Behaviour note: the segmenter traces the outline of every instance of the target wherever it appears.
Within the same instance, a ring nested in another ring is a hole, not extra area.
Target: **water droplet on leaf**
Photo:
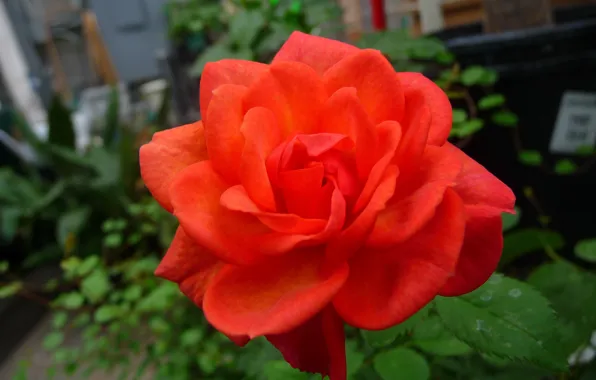
[[[522,291],[520,289],[516,288],[512,289],[508,292],[509,296],[514,297],[512,298],[517,298],[521,296],[522,295]]]

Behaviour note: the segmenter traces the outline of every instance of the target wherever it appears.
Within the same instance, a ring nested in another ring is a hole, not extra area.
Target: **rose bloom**
[[[497,266],[503,246],[501,212],[513,212],[514,196],[509,188],[447,140],[453,120],[449,98],[434,83],[418,73],[396,73],[385,57],[376,50],[361,50],[348,44],[294,32],[269,65],[241,60],[224,60],[208,64],[202,74],[200,93],[201,121],[157,133],[140,151],[142,178],[156,200],[181,223],[170,247],[155,274],[178,284],[182,292],[203,309],[208,322],[240,345],[255,337],[265,336],[294,368],[329,376],[333,380],[346,380],[344,323],[361,329],[378,330],[398,325],[438,296],[458,296],[476,289],[486,281]]]

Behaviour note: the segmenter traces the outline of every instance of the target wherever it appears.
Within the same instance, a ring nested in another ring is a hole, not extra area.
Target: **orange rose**
[[[180,227],[156,274],[179,284],[181,291],[202,308],[210,324],[241,344],[254,337],[265,335],[294,367],[340,380],[346,379],[343,323],[365,329],[384,329],[402,322],[439,295],[454,296],[472,291],[485,282],[496,268],[502,249],[501,212],[512,212],[515,198],[510,189],[472,159],[446,141],[452,124],[450,101],[434,83],[418,73],[397,73],[379,51],[359,49],[339,42],[295,32],[269,65],[239,60],[224,60],[207,65],[202,76],[200,98],[202,121],[158,133],[140,151],[142,176],[153,196],[179,219]]]

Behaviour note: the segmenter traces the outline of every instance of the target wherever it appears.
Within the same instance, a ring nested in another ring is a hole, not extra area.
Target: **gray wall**
[[[90,0],[90,6],[96,15],[102,35],[118,72],[121,81],[130,82],[154,78],[160,75],[157,57],[158,52],[166,48],[167,44],[167,34],[164,7],[167,0]]]

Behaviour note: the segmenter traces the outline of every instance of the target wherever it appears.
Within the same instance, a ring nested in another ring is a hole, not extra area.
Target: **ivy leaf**
[[[461,82],[466,86],[470,86],[482,83],[483,79],[486,74],[486,69],[480,66],[470,66],[464,70],[461,74]]]
[[[488,282],[473,292],[457,298],[449,298],[439,297],[435,300],[438,312],[446,327],[458,338],[478,351],[499,357],[530,361],[547,368],[559,371],[567,369],[566,357],[558,354],[555,348],[548,345],[559,326],[547,299],[538,292],[526,284],[500,275],[493,275]]]
[[[11,282],[13,283],[9,283],[6,285],[0,286],[0,299],[7,298],[16,295],[22,288],[22,283],[20,282]]]
[[[517,226],[521,217],[521,211],[522,210],[517,207],[515,207],[516,214],[502,213],[503,232],[505,232]]]
[[[203,338],[204,334],[202,330],[198,328],[192,328],[183,332],[181,336],[180,335],[180,340],[181,344],[185,347],[192,347],[198,344]]]
[[[53,317],[52,324],[54,328],[59,329],[65,326],[68,320],[68,314],[65,312],[56,312]]]
[[[428,316],[431,307],[428,305],[422,309],[405,321],[388,329],[376,331],[360,330],[361,335],[368,345],[375,347],[383,347],[388,345],[395,341],[399,337],[404,335],[413,330],[415,326]]]
[[[466,111],[462,109],[454,109],[452,115],[453,122],[454,124],[459,123],[461,123],[467,120],[468,119],[468,115]]]
[[[55,331],[50,333],[44,338],[43,345],[44,348],[49,351],[54,349],[61,345],[64,340],[64,334],[59,331]]]
[[[516,127],[519,122],[517,115],[509,111],[498,111],[492,115],[492,121],[496,124],[500,126],[507,127]]]
[[[107,274],[103,269],[99,268],[93,271],[90,275],[82,280],[81,285],[81,291],[84,296],[93,304],[98,302],[104,298],[111,289],[111,283]]]
[[[572,161],[568,159],[564,159],[562,160],[558,160],[555,165],[554,169],[555,173],[562,175],[567,175],[572,174],[577,171],[577,165]]]
[[[69,310],[74,310],[79,308],[83,305],[84,301],[84,297],[79,293],[75,292],[71,292],[62,295],[55,301],[58,306],[61,306]]]
[[[505,97],[501,94],[491,94],[480,99],[478,103],[478,108],[481,110],[485,110],[490,109],[501,106],[505,103]]]
[[[576,172],[577,170],[577,165],[572,161],[568,159],[564,159],[566,160],[559,160],[555,165],[555,173],[563,175],[572,174]]]
[[[454,125],[452,130],[451,135],[461,138],[466,137],[475,133],[484,127],[484,121],[480,119],[471,119],[458,124]]]
[[[543,160],[542,156],[540,152],[535,150],[526,150],[519,152],[518,158],[520,162],[526,165],[531,166],[539,166],[542,164]]]
[[[406,348],[397,348],[392,350],[380,353],[374,357],[373,362],[374,368],[383,380],[426,380],[430,379],[430,368],[425,358],[413,350]]]
[[[88,274],[99,265],[100,261],[100,257],[93,255],[95,256],[90,256],[88,257],[84,260],[77,266],[76,271],[79,276],[85,276]]]
[[[543,250],[547,246],[555,250],[562,248],[565,243],[563,236],[557,232],[549,230],[545,230],[536,228],[526,228],[517,230],[510,233],[505,236],[503,250],[500,265],[503,266],[526,254],[534,252],[539,250]]]
[[[577,243],[574,248],[575,255],[580,258],[584,260],[592,263],[596,263],[596,238],[591,238],[593,239],[588,239],[582,240]]]
[[[94,314],[94,318],[97,323],[103,323],[108,322],[120,316],[122,312],[122,310],[119,306],[115,305],[103,305],[98,308]]]

